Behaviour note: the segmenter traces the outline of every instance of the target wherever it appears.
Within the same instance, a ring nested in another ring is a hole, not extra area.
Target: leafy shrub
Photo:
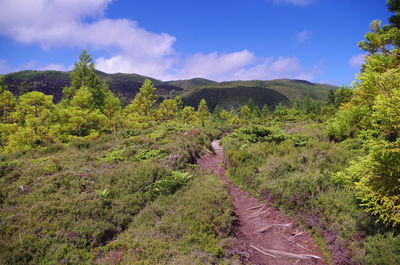
[[[369,265],[388,265],[397,264],[399,260],[400,252],[400,236],[392,233],[385,234],[379,234],[372,236],[367,237],[365,241],[365,246],[366,252],[364,260],[364,264]]]
[[[327,121],[326,126],[326,132],[330,139],[337,141],[342,141],[348,138],[357,136],[360,132],[362,130],[366,128],[371,128],[371,117],[369,108],[366,106],[353,106],[348,109],[339,111],[336,116]]]
[[[245,141],[250,143],[265,142],[280,142],[284,141],[287,137],[282,131],[276,128],[265,127],[259,126],[245,126],[247,127],[242,127],[236,130],[226,138],[231,139],[235,138],[241,141]]]
[[[187,183],[192,179],[192,176],[188,173],[186,172],[172,171],[170,175],[167,176],[162,179],[155,182],[151,185],[148,188],[151,197],[155,197],[159,195],[166,195],[175,193],[176,191]]]
[[[167,153],[166,154],[165,150],[141,150],[132,158],[135,160],[143,160],[160,159],[166,157]]]
[[[106,156],[101,158],[101,161],[108,162],[118,161],[122,161],[126,159],[125,154],[124,156],[125,150],[126,149],[122,149],[118,150],[112,151],[106,154]]]
[[[293,142],[295,147],[301,147],[305,146],[309,143],[310,139],[308,136],[304,135],[294,135],[292,136]]]
[[[86,149],[90,147],[91,143],[91,141],[87,139],[80,137],[74,137],[70,140],[69,144],[72,146],[77,148],[78,149]]]

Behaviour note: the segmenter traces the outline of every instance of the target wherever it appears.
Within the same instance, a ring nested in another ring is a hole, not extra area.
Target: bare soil
[[[212,141],[213,153],[208,154],[200,158],[197,162],[202,168],[219,176],[225,184],[228,191],[233,198],[234,213],[237,217],[234,226],[235,241],[231,253],[240,257],[243,264],[256,264],[260,265],[269,264],[277,265],[296,264],[327,264],[322,257],[321,253],[314,239],[298,226],[295,221],[285,216],[277,209],[273,207],[268,203],[262,203],[249,193],[240,189],[239,187],[226,177],[226,172],[222,164],[224,157],[224,151],[219,144],[219,140]]]

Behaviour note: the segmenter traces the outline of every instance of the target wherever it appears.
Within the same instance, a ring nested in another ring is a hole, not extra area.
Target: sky
[[[357,45],[367,31],[372,20],[378,19],[386,23],[389,16],[384,0],[177,0],[0,0],[0,74],[26,70],[71,70],[82,49],[87,49],[93,57],[97,69],[109,73],[135,73],[159,79],[164,81],[200,77],[218,81],[237,80],[268,80],[282,78],[298,79],[337,85],[349,85],[356,77],[364,58],[364,54]]]

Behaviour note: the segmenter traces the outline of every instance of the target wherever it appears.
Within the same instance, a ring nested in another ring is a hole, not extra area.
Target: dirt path
[[[256,264],[260,265],[269,264],[278,265],[285,264],[327,264],[321,257],[321,254],[314,240],[296,225],[293,221],[286,217],[278,210],[267,204],[260,203],[257,199],[247,192],[243,191],[226,177],[226,172],[222,165],[224,154],[223,148],[219,146],[219,140],[211,142],[215,154],[209,154],[202,157],[198,160],[198,164],[204,169],[217,175],[224,181],[229,192],[233,199],[234,210],[237,217],[237,221],[234,226],[234,231],[236,236],[233,253],[239,255],[244,264]]]

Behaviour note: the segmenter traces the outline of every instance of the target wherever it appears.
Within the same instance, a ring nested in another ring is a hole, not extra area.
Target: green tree
[[[106,96],[109,90],[107,84],[99,77],[95,71],[94,64],[93,60],[90,54],[84,49],[79,56],[79,61],[75,63],[74,68],[71,74],[71,85],[63,89],[63,94],[65,98],[69,99],[73,98],[77,91],[82,87],[87,87],[90,91],[93,97],[92,107],[102,110]]]
[[[183,123],[188,124],[194,122],[196,118],[196,112],[194,107],[190,106],[185,106],[181,112],[180,113],[180,119]]]
[[[334,106],[336,105],[336,101],[335,90],[331,89],[330,88],[328,95],[328,99],[327,104],[330,105]]]
[[[268,106],[265,104],[264,104],[261,111],[262,118],[264,118],[264,119],[268,117],[270,114],[270,112]]]
[[[135,97],[129,105],[125,108],[125,112],[128,116],[128,120],[137,121],[148,121],[153,119],[154,117],[156,99],[156,95],[155,93],[156,89],[152,84],[151,80],[147,79],[144,82]]]
[[[166,99],[161,103],[160,103],[159,107],[156,113],[157,119],[160,121],[172,120],[178,117],[179,106],[179,102],[175,99]]]
[[[206,100],[203,97],[199,103],[197,110],[197,114],[198,118],[202,125],[203,127],[205,124],[205,123],[210,117],[211,116],[208,108]]]
[[[249,106],[248,105],[244,105],[241,109],[240,115],[241,113],[241,118],[245,120],[249,120],[251,114],[251,110]]]
[[[15,109],[16,105],[16,99],[11,92],[7,90],[3,90],[0,94],[0,122],[5,123],[11,123],[12,121],[12,113]]]
[[[220,116],[221,112],[221,108],[217,105],[214,109],[213,113],[212,117],[213,115],[213,121],[215,122],[219,122],[221,118]]]
[[[52,96],[44,94],[40,92],[35,91],[24,94],[20,97],[14,113],[14,116],[19,127],[15,134],[11,135],[9,139],[9,143],[6,150],[14,151],[23,148],[29,149],[47,143],[56,141],[56,139],[58,132],[58,127],[55,123],[56,118],[55,115],[55,106],[52,100]]]
[[[343,86],[341,87],[335,91],[335,101],[334,99],[335,105],[336,107],[340,107],[340,106],[349,102],[350,102],[353,95],[353,90],[349,87]]]
[[[251,114],[251,118],[252,120],[256,120],[260,118],[261,118],[261,112],[258,106],[255,106],[255,107]]]
[[[358,137],[365,139],[364,144],[366,155],[353,162],[348,168],[336,174],[335,179],[353,186],[357,190],[357,195],[366,210],[376,216],[382,222],[389,225],[400,225],[400,139],[399,135],[400,125],[400,72],[399,68],[400,62],[399,54],[400,34],[398,21],[400,2],[395,0],[388,2],[388,8],[397,13],[391,19],[392,24],[381,26],[381,21],[373,21],[370,26],[371,30],[365,36],[365,41],[360,42],[360,47],[369,53],[366,57],[366,61],[359,76],[359,82],[355,83],[351,99],[347,104],[342,105],[341,109],[333,119],[328,122],[327,129],[335,132],[332,134],[336,137],[344,132],[347,137]]]
[[[107,127],[111,130],[112,130],[116,131],[121,125],[121,103],[119,98],[109,91],[106,95],[104,103],[103,112],[106,117],[107,117],[108,121],[107,123],[108,123]]]
[[[254,103],[253,99],[251,98],[250,97],[246,105],[249,107],[250,111],[251,114],[254,110],[256,106]]]

